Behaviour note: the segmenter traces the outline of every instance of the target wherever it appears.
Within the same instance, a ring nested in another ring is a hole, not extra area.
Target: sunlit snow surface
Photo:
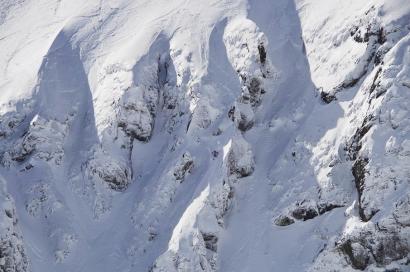
[[[70,0],[1,0],[0,8],[0,271],[64,272],[119,271],[193,272],[282,271],[350,271],[357,269],[372,271],[409,271],[410,233],[410,102],[410,4],[407,0],[347,1],[310,0],[136,0],[86,1]]]

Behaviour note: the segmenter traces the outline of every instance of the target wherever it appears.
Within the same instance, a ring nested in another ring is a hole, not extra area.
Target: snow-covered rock
[[[0,271],[7,271],[24,272],[29,271],[29,261],[21,233],[19,227],[17,214],[14,201],[11,196],[6,190],[6,181],[1,176],[0,181],[0,211],[1,209],[0,218]]]
[[[132,174],[131,169],[127,166],[126,162],[118,161],[113,158],[107,153],[99,149],[92,154],[92,156],[87,162],[85,167],[90,179],[96,178],[101,180],[109,185],[109,187],[117,191],[122,191],[126,189],[130,183],[132,178]]]
[[[25,1],[3,0],[0,5],[0,175],[6,177],[0,197],[0,271],[29,271],[62,271],[309,271],[408,271],[410,243],[409,195],[410,155],[409,122],[410,6],[407,0],[343,1],[311,0],[201,0],[147,1],[114,0],[110,1],[51,0]]]
[[[250,104],[246,104],[238,102],[230,109],[230,110],[228,114],[231,119],[239,130],[244,131],[251,129],[254,124],[254,113],[252,108]]]
[[[64,142],[67,131],[68,124],[61,123],[53,120],[46,120],[37,115],[31,121],[29,129],[24,136],[21,141],[18,141],[9,153],[9,155],[13,161],[24,162],[28,157],[32,155],[36,158],[47,161],[52,161],[57,165],[61,164],[64,154]]]
[[[237,176],[239,178],[248,176],[252,174],[254,170],[255,166],[254,158],[252,152],[251,147],[241,136],[237,136],[229,141],[227,145],[224,148],[224,158],[225,162],[229,175]]]
[[[128,94],[124,99],[123,105],[121,106],[119,114],[118,127],[122,128],[129,137],[134,138],[140,141],[148,141],[151,136],[154,123],[153,117],[147,106],[142,101],[135,98],[131,98]],[[127,94],[140,91],[141,90],[128,90]]]
[[[182,182],[184,181],[186,175],[187,175],[191,172],[194,167],[194,160],[189,153],[184,153],[179,164],[175,169],[173,174],[176,180]]]

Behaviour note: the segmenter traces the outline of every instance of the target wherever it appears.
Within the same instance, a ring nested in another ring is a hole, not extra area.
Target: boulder
[[[132,178],[132,173],[130,167],[124,162],[115,159],[106,154],[102,151],[98,152],[95,152],[92,158],[88,160],[86,164],[86,168],[89,176],[93,178],[97,177],[107,184],[110,188],[116,191],[122,191],[126,190],[131,182]]]
[[[250,145],[240,136],[239,136],[232,139],[228,144],[229,150],[226,156],[224,156],[226,165],[228,170],[228,174],[240,178],[248,176],[252,174],[254,170],[255,164],[253,154]]]

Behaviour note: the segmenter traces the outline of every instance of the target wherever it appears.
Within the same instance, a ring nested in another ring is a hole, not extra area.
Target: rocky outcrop
[[[25,162],[30,156],[44,161],[51,161],[58,165],[61,164],[64,155],[64,151],[63,147],[68,128],[68,124],[63,123],[53,120],[47,120],[37,115],[31,122],[28,130],[22,139],[19,139],[8,153],[5,158],[9,157],[12,160],[18,162]]]
[[[92,179],[97,178],[104,182],[112,189],[118,191],[123,191],[127,188],[130,183],[132,178],[132,174],[131,170],[126,163],[119,160],[115,160],[102,150],[97,149],[93,154],[93,155],[87,162],[85,166],[86,172],[88,173],[88,177]]]
[[[192,170],[194,167],[194,160],[188,152],[183,154],[181,160],[177,166],[176,167],[173,174],[176,180],[180,182],[181,183],[185,180],[185,176],[189,174]]]
[[[330,202],[321,202],[317,203],[316,201],[310,200],[304,200],[296,202],[289,207],[285,209],[285,211],[278,215],[274,219],[274,224],[278,226],[287,226],[292,224],[298,221],[305,221],[313,219],[317,217],[333,210],[334,209],[343,207],[343,205],[338,204],[334,204]]]
[[[243,132],[249,130],[254,125],[254,112],[261,103],[263,95],[266,92],[264,88],[265,81],[273,78],[273,69],[267,57],[267,40],[264,35],[252,21],[248,20],[245,23],[231,22],[225,33],[224,39],[228,52],[228,56],[234,69],[235,69],[239,77],[241,85],[241,92],[240,96],[230,110],[228,114],[229,118],[233,121],[238,129]],[[243,28],[246,24],[247,28]]]
[[[31,105],[30,101],[23,101],[25,102],[21,103],[25,105],[20,107],[18,111],[14,110],[7,112],[0,117],[0,141],[2,141],[14,134],[19,128],[26,120],[29,113],[32,105]]]
[[[407,271],[409,264],[409,175],[410,139],[409,18],[406,1],[367,1],[289,0],[183,1],[111,1],[46,1],[40,5],[25,0],[19,12],[0,19],[6,23],[0,30],[1,57],[0,90],[0,154],[12,193],[16,201],[28,247],[24,248],[14,209],[6,208],[0,218],[0,270],[22,272],[28,269],[26,253],[32,257],[33,267],[48,267],[54,271],[101,270],[148,271],[179,272],[275,270],[316,271]],[[34,106],[26,110],[11,99],[32,99]],[[10,202],[8,196],[0,194],[0,206]],[[396,17],[403,9],[407,14]]]
[[[152,271],[158,272],[173,271],[181,272],[186,271],[193,271],[198,272],[202,271],[213,272],[218,271],[217,261],[218,255],[218,243],[220,232],[223,227],[224,217],[230,206],[230,203],[233,197],[232,187],[225,183],[218,186],[214,186],[211,192],[209,187],[205,188],[187,209],[175,229],[172,237],[168,246],[168,250],[157,259],[152,267]],[[193,214],[197,215],[194,217],[190,216]]]
[[[351,178],[346,178],[347,182],[351,180],[356,192],[357,199],[345,212],[346,221],[342,233],[334,237],[335,244],[329,242],[314,263],[311,271],[320,271],[332,269],[336,267],[369,271],[407,271],[409,248],[408,237],[408,226],[399,222],[396,218],[396,213],[401,209],[399,218],[407,218],[406,200],[409,192],[407,186],[408,172],[401,162],[408,161],[407,147],[409,124],[407,120],[409,114],[408,107],[403,107],[408,98],[406,83],[409,76],[404,71],[408,71],[407,50],[409,44],[407,15],[393,21],[385,20],[381,14],[383,7],[375,5],[368,9],[351,30],[350,37],[356,43],[365,45],[364,52],[360,61],[354,63],[352,72],[347,75],[346,79],[333,94],[344,89],[353,96],[343,118],[349,121],[349,128],[345,130],[344,143],[338,153],[340,164],[346,164],[351,172]],[[332,91],[324,96],[332,95]],[[345,95],[339,94],[345,99]]]
[[[274,220],[274,224],[278,226],[287,226],[292,224],[295,223],[295,220],[292,218],[286,215],[278,215]]]
[[[24,272],[29,271],[29,263],[25,248],[23,243],[23,239],[19,229],[17,216],[13,200],[10,195],[6,191],[6,184],[2,177],[0,177],[0,271],[9,272]]]
[[[128,137],[129,136],[131,139],[135,139],[143,142],[147,142],[151,136],[154,123],[153,117],[148,108],[142,101],[128,99],[120,109],[120,114],[118,122],[118,127],[122,128]]]
[[[255,164],[251,147],[241,136],[237,136],[231,140],[225,148],[227,149],[224,157],[225,159],[225,164],[227,168],[228,174],[240,178],[248,176],[252,174],[254,170]]]
[[[234,122],[236,126],[239,130],[244,132],[252,128],[254,124],[254,114],[253,110],[250,105],[251,104],[246,104],[238,102],[230,109],[228,113],[228,117]]]
[[[371,222],[364,224],[358,224],[340,238],[336,243],[335,252],[341,252],[347,261],[353,268],[361,270],[372,271],[377,267],[386,267],[390,266],[395,267],[399,271],[403,271],[399,268],[402,264],[404,268],[408,263],[408,257],[410,253],[409,238],[410,229],[408,224],[400,224],[409,220],[409,214],[408,197],[405,197],[396,204],[392,215],[386,217],[376,223]]]
[[[356,86],[368,76],[375,66],[379,67],[375,79],[376,80],[381,70],[380,65],[384,65],[384,57],[390,50],[394,46],[395,42],[407,34],[408,30],[400,30],[394,25],[383,25],[382,21],[377,14],[378,10],[374,5],[359,18],[356,21],[350,29],[350,35],[353,40],[358,43],[366,43],[366,48],[365,52],[358,62],[354,70],[348,74],[344,81],[330,91],[321,91],[321,99],[326,103],[330,103],[336,99],[336,94],[342,91]]]

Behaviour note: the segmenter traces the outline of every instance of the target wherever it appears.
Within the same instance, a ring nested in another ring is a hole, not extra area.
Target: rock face
[[[410,263],[410,4],[407,0],[341,1],[317,0],[151,0],[82,1],[78,0],[0,0],[0,177],[0,234],[0,272],[145,271],[157,272],[280,271],[409,271]]]
[[[352,63],[345,59],[341,65],[352,65],[353,70],[345,76],[342,82],[325,95],[327,102],[333,103],[343,96],[342,92],[354,94],[344,118],[355,124],[344,131],[346,139],[338,153],[337,163],[328,165],[332,168],[341,167],[351,171],[351,178],[357,197],[355,204],[348,209],[346,226],[340,235],[335,237],[335,245],[327,245],[316,261],[312,269],[318,272],[336,265],[373,272],[382,267],[395,271],[406,271],[409,246],[406,236],[409,229],[394,219],[399,205],[402,214],[407,214],[405,206],[408,190],[403,174],[407,172],[398,162],[406,158],[400,154],[400,142],[406,142],[407,137],[403,133],[408,130],[406,125],[396,126],[390,114],[400,112],[399,121],[407,114],[396,99],[400,96],[402,101],[408,99],[401,96],[406,92],[401,82],[408,81],[401,71],[408,69],[402,49],[408,46],[408,30],[398,31],[406,24],[407,14],[397,14],[397,18],[391,21],[382,15],[385,7],[377,5],[372,6],[360,5],[356,12],[356,17],[346,22],[339,32],[345,32],[350,26],[350,34],[333,45],[335,53],[352,42],[364,44],[358,62]],[[312,39],[308,50],[313,58],[317,57],[312,46],[317,42]],[[342,66],[334,71],[343,78]],[[334,180],[341,177],[333,175],[329,178]],[[322,30],[329,31],[330,25]],[[331,95],[334,99],[328,99]]]
[[[146,106],[140,102],[136,101],[127,101],[123,106],[119,121],[118,122],[118,126],[123,129],[126,134],[130,137],[138,140],[144,142],[148,141],[150,139],[153,127],[153,119],[150,112]]]
[[[67,124],[63,124],[53,120],[49,121],[37,116],[35,116],[30,125],[29,129],[20,142],[17,143],[9,153],[12,161],[23,162],[26,160],[32,155],[37,158],[46,161],[52,161],[57,165],[61,164],[64,153],[63,146],[65,137],[67,133]]]
[[[254,124],[254,113],[256,109],[261,103],[265,89],[265,85],[269,87],[269,79],[274,78],[274,72],[267,55],[266,45],[269,43],[264,35],[252,21],[248,20],[240,23],[234,21],[229,24],[228,29],[224,34],[224,38],[230,60],[239,77],[241,85],[241,93],[239,97],[228,113],[229,118],[233,121],[238,129],[244,132],[252,128]]]
[[[7,272],[24,272],[29,271],[29,263],[23,242],[23,238],[20,232],[14,201],[8,193],[7,194],[5,181],[1,176],[0,181],[0,256],[0,270]]]

